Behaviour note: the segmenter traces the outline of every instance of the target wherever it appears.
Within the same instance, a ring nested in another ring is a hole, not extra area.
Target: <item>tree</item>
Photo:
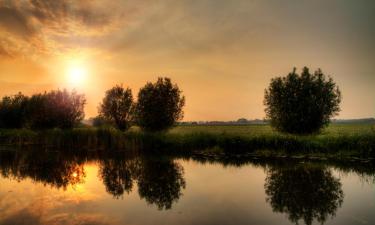
[[[41,94],[36,94],[32,95],[28,102],[27,111],[28,118],[28,122],[30,127],[39,129],[52,128],[72,128],[75,126],[77,126],[84,117],[84,106],[86,102],[85,96],[83,94],[79,94],[74,91],[70,92],[66,90],[57,90],[48,92]]]
[[[131,126],[132,115],[131,111],[133,106],[133,97],[130,89],[128,88],[124,89],[122,86],[116,85],[116,86],[106,91],[105,96],[99,108],[99,114],[106,120],[114,122],[120,130],[126,130]]]
[[[137,123],[142,129],[150,131],[158,131],[165,130],[169,128],[174,125],[176,121],[183,119],[183,111],[182,109],[185,104],[185,97],[181,95],[181,92],[177,85],[172,83],[170,78],[158,78],[157,83],[147,83],[139,92],[138,97],[138,101],[136,105],[135,114]]]
[[[13,96],[4,96],[0,102],[0,127],[3,128],[21,128],[25,125],[26,119],[25,111],[28,99],[28,98],[21,93],[19,93]]]
[[[332,116],[337,115],[340,110],[339,105],[341,101],[341,93],[338,87],[329,76],[328,81],[320,69],[311,74],[308,68],[304,66],[301,76],[297,74],[295,69],[285,77],[277,77],[272,79],[269,87],[265,92],[265,96],[264,103],[266,107],[265,111],[267,119],[269,119],[272,126],[278,130],[284,132],[298,134],[308,134],[320,131],[323,127],[328,125]]]

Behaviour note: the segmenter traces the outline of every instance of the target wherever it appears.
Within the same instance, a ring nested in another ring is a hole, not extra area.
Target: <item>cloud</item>
[[[4,57],[8,58],[12,56],[10,54],[1,44],[0,47],[0,57]]]
[[[35,31],[28,21],[28,18],[17,9],[16,8],[2,7],[0,5],[0,25],[8,31],[16,35],[24,38],[28,38],[28,36],[32,35],[36,32]]]
[[[66,50],[66,46],[70,46],[74,48],[80,47],[81,43],[92,38],[102,37],[107,35],[119,28],[123,18],[126,11],[119,2],[109,2],[104,4],[103,1],[95,0],[72,1],[66,0],[37,0],[15,1],[0,0],[0,42],[2,46],[0,49],[0,55],[6,56],[19,54],[27,57],[40,54],[54,54]]]

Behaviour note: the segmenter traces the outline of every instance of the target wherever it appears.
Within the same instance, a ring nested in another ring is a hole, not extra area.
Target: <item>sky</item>
[[[110,1],[94,0],[73,1],[65,0],[0,0],[0,96],[16,94],[20,91],[27,95],[54,89],[73,89],[86,94],[87,104],[85,108],[86,118],[97,116],[97,108],[106,90],[117,84],[132,88],[134,97],[147,81],[154,82],[158,77],[167,76],[178,85],[186,98],[184,121],[235,120],[242,117],[252,119],[265,117],[263,101],[264,91],[273,77],[287,75],[294,67],[301,68],[306,65],[312,70],[321,68],[325,74],[330,75],[340,88],[343,96],[339,118],[352,118],[375,117],[375,1],[371,0],[230,0],[136,0],[114,0]]]

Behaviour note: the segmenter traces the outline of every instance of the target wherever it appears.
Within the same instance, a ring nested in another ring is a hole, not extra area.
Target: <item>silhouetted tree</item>
[[[127,88],[125,89],[121,86],[118,85],[107,91],[106,92],[105,96],[99,108],[99,113],[103,118],[116,124],[117,127],[121,130],[127,130],[130,126],[132,118],[132,114],[131,112],[133,104],[133,95],[132,97],[131,89]]]
[[[339,179],[335,178],[328,169],[311,166],[296,165],[282,168],[273,167],[268,170],[265,186],[265,191],[267,196],[267,200],[271,205],[274,212],[287,213],[290,221],[298,225],[298,220],[303,220],[307,225],[311,225],[314,219],[315,219],[322,224],[327,220],[328,216],[335,216],[336,211],[342,204],[344,196]]]
[[[136,105],[135,115],[137,123],[142,129],[150,131],[156,131],[165,130],[169,128],[175,124],[175,122],[183,118],[183,111],[182,109],[185,104],[185,99],[177,85],[178,84],[173,84],[169,78],[158,78],[157,83],[147,83],[139,92],[138,97],[138,101]]]
[[[66,90],[55,90],[57,91],[52,91],[41,94],[36,94],[31,97],[28,102],[27,112],[29,125],[33,128],[43,129],[46,128],[71,128],[75,126],[79,125],[80,121],[84,118],[84,107],[86,100],[83,94],[77,94],[75,91],[69,92]]]
[[[299,134],[307,134],[317,132],[322,128],[329,124],[330,118],[335,115],[340,111],[339,104],[341,101],[341,94],[337,86],[330,77],[326,80],[325,76],[320,69],[313,74],[310,73],[308,68],[304,66],[301,76],[297,74],[295,69],[285,77],[272,78],[269,88],[265,92],[265,98],[264,103],[266,107],[265,111],[267,117],[270,121],[272,126],[278,130],[283,132]]]
[[[26,113],[25,111],[28,99],[28,98],[21,93],[19,93],[13,96],[4,96],[0,102],[0,128],[21,128],[25,125],[26,119]]]

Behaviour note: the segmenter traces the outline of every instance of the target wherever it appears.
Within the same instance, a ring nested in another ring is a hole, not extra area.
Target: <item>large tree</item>
[[[171,79],[169,78],[158,78],[157,82],[153,83],[147,83],[139,92],[138,97],[138,101],[136,105],[136,119],[137,123],[142,129],[150,131],[158,131],[165,130],[169,128],[175,124],[175,122],[183,118],[183,107],[185,104],[185,98],[181,94],[181,92],[177,84],[172,84]]]
[[[127,88],[126,89],[119,85],[116,86],[106,91],[105,97],[99,107],[99,114],[105,119],[114,123],[121,130],[127,130],[130,126],[132,118],[132,114],[131,112],[133,104],[133,97],[131,91],[131,89]]]
[[[265,96],[264,103],[266,107],[265,111],[267,117],[270,121],[271,125],[280,131],[289,133],[300,134],[308,134],[320,131],[324,126],[328,125],[332,116],[336,115],[340,111],[341,93],[338,87],[329,76],[327,79],[320,69],[311,74],[308,68],[304,67],[301,74],[297,74],[295,69],[285,77],[277,77],[272,79],[269,87],[265,92]]]

